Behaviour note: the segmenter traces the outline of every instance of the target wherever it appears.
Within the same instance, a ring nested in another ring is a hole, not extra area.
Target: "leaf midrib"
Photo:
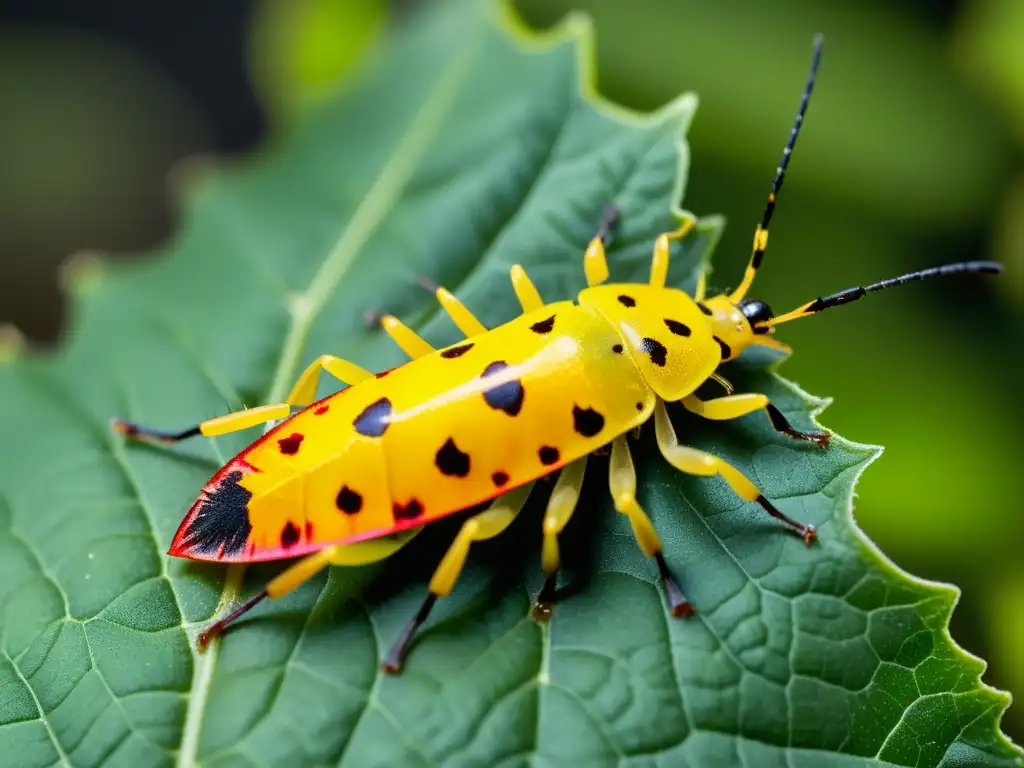
[[[378,175],[369,191],[315,274],[307,290],[295,299],[289,308],[291,319],[266,402],[273,403],[284,400],[295,377],[312,326],[363,247],[389,214],[449,113],[474,56],[479,49],[480,36],[471,31],[462,36],[463,44],[458,47],[399,141],[397,148]],[[196,655],[193,691],[187,703],[181,744],[177,758],[177,768],[190,768],[196,765],[196,758],[210,687],[219,653],[219,641],[206,654]],[[238,597],[245,565],[230,567],[217,607],[228,604]]]

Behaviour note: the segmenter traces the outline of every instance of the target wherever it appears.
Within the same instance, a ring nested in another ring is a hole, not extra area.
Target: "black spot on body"
[[[659,367],[665,367],[667,359],[667,350],[665,346],[653,338],[645,337],[642,341],[641,347],[648,355],[653,363]]]
[[[362,510],[363,500],[362,495],[353,490],[347,485],[343,485],[336,498],[336,505],[340,511],[347,515],[353,515],[358,513]]]
[[[215,553],[223,547],[223,555],[235,555],[242,551],[251,531],[247,505],[252,496],[252,492],[238,485],[245,473],[236,470],[224,475],[214,488],[204,492],[204,498],[199,502],[196,513],[181,539],[181,547],[186,552],[208,554]]]
[[[541,463],[545,465],[551,465],[558,462],[561,454],[557,448],[549,446],[544,446],[539,449],[538,454]]]
[[[322,415],[328,412],[329,408],[329,405],[323,405],[315,409],[314,414],[317,415]]]
[[[581,408],[577,405],[573,406],[573,422],[575,431],[585,437],[592,437],[596,435],[603,429],[605,422],[605,418],[597,411],[591,408]]]
[[[516,379],[486,389],[483,393],[483,397],[490,407],[502,411],[511,416],[516,416],[521,410],[524,398],[524,389],[521,382]],[[495,361],[488,365],[482,373],[482,377],[486,378],[499,373],[509,367],[504,361]]]
[[[723,360],[730,358],[732,356],[732,352],[731,347],[715,335],[714,339],[720,347]]]
[[[700,311],[707,316],[712,316],[712,311],[707,305],[702,302],[697,302],[697,305]]]
[[[441,357],[447,359],[453,359],[461,356],[473,348],[474,343],[468,343],[443,350],[440,354]]]
[[[623,345],[621,344],[617,344],[613,345],[612,350],[615,354],[622,354],[624,350]]]
[[[666,318],[664,321],[669,330],[676,335],[684,337],[689,337],[691,334],[691,329],[685,324],[675,320]]]
[[[297,454],[305,435],[298,433],[294,433],[289,436],[278,440],[280,452],[285,455],[293,455]]]
[[[392,411],[392,405],[389,399],[385,397],[367,406],[353,422],[354,428],[359,434],[369,437],[381,437],[389,426],[389,421]]]
[[[491,479],[495,486],[501,487],[508,483],[509,479],[509,475],[503,471],[497,471],[492,474]]]
[[[556,316],[553,315],[548,318],[537,322],[531,325],[530,327],[533,332],[540,334],[546,334],[552,332]]]
[[[624,294],[618,296],[617,299],[619,303],[626,307],[631,308],[636,306],[636,300],[632,297]]]
[[[435,463],[440,472],[446,476],[465,477],[470,473],[470,456],[459,449],[455,443],[453,438],[449,437],[436,454]]]
[[[422,503],[416,498],[412,498],[404,505],[397,502],[393,502],[393,515],[396,520],[410,520],[418,518],[423,515],[424,511]]]
[[[301,535],[299,529],[290,520],[281,531],[280,540],[282,547],[287,549],[298,543]]]
[[[643,411],[645,405],[641,402],[637,402],[635,405],[637,411],[639,412]]]

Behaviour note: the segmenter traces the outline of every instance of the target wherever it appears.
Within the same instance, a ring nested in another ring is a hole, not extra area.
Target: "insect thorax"
[[[648,384],[660,398],[671,401],[680,399],[693,391],[713,373],[721,358],[721,351],[714,339],[707,317],[688,294],[676,289],[629,283],[604,285],[583,290],[579,295],[580,304],[595,310],[614,327],[628,353]]]

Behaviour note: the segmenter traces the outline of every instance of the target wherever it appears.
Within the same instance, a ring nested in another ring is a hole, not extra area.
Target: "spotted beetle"
[[[693,297],[666,285],[671,242],[685,238],[696,226],[692,218],[656,238],[648,284],[609,284],[605,250],[619,215],[609,206],[583,257],[587,286],[574,301],[544,302],[521,266],[511,267],[511,283],[524,313],[504,325],[488,330],[451,292],[437,287],[436,297],[466,339],[437,351],[394,316],[382,316],[380,324],[412,361],[375,375],[341,358],[323,354],[302,373],[284,403],[262,406],[214,418],[181,432],[166,432],[115,419],[112,426],[127,437],[171,443],[199,435],[210,437],[284,419],[222,467],[203,488],[174,536],[170,555],[231,564],[302,557],[258,594],[210,626],[198,637],[200,649],[263,599],[283,596],[330,564],[353,565],[381,560],[398,550],[430,522],[466,509],[470,513],[433,575],[426,598],[383,661],[385,671],[400,671],[410,642],[439,596],[450,595],[473,542],[496,537],[514,521],[537,479],[558,473],[543,518],[542,566],[547,578],[536,600],[541,613],[552,602],[560,560],[558,537],[575,511],[588,455],[611,444],[609,482],[615,508],[627,518],[640,549],[655,561],[672,615],[685,616],[694,611],[671,574],[656,530],[636,499],[636,478],[626,436],[653,417],[657,443],[665,459],[678,470],[697,476],[720,476],[744,501],[756,503],[810,546],[817,539],[815,528],[787,517],[738,469],[711,454],[680,444],[664,404],[678,402],[689,411],[712,420],[731,420],[763,409],[776,431],[828,448],[829,434],[796,431],[763,393],[731,393],[705,401],[694,393],[722,365],[753,344],[789,352],[773,335],[778,325],[862,298],[865,294],[912,280],[957,273],[998,273],[999,263],[976,261],[934,267],[818,298],[778,317],[765,302],[746,297],[766,252],[770,221],[814,86],[823,42],[817,37],[809,75],[753,244],[752,256],[738,288],[710,298],[702,275]],[[322,370],[349,386],[313,403]]]

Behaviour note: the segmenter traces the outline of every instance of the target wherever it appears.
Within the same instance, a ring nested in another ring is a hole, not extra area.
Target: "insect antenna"
[[[945,276],[964,273],[974,273],[997,274],[1002,271],[1002,264],[991,261],[969,261],[942,265],[908,273],[864,286],[857,286],[824,297],[820,297],[786,314],[770,319],[759,325],[759,329],[763,329],[820,312],[826,309],[855,301],[870,293],[912,281],[925,279],[937,276]]]
[[[730,296],[730,300],[734,303],[742,299],[749,290],[760,267],[768,244],[768,230],[775,208],[777,197],[781,190],[790,158],[798,137],[814,86],[821,58],[824,36],[819,34],[814,37],[812,59],[808,76],[794,123],[780,161],[777,167],[771,190],[760,223],[755,230],[751,258],[741,283]]]

